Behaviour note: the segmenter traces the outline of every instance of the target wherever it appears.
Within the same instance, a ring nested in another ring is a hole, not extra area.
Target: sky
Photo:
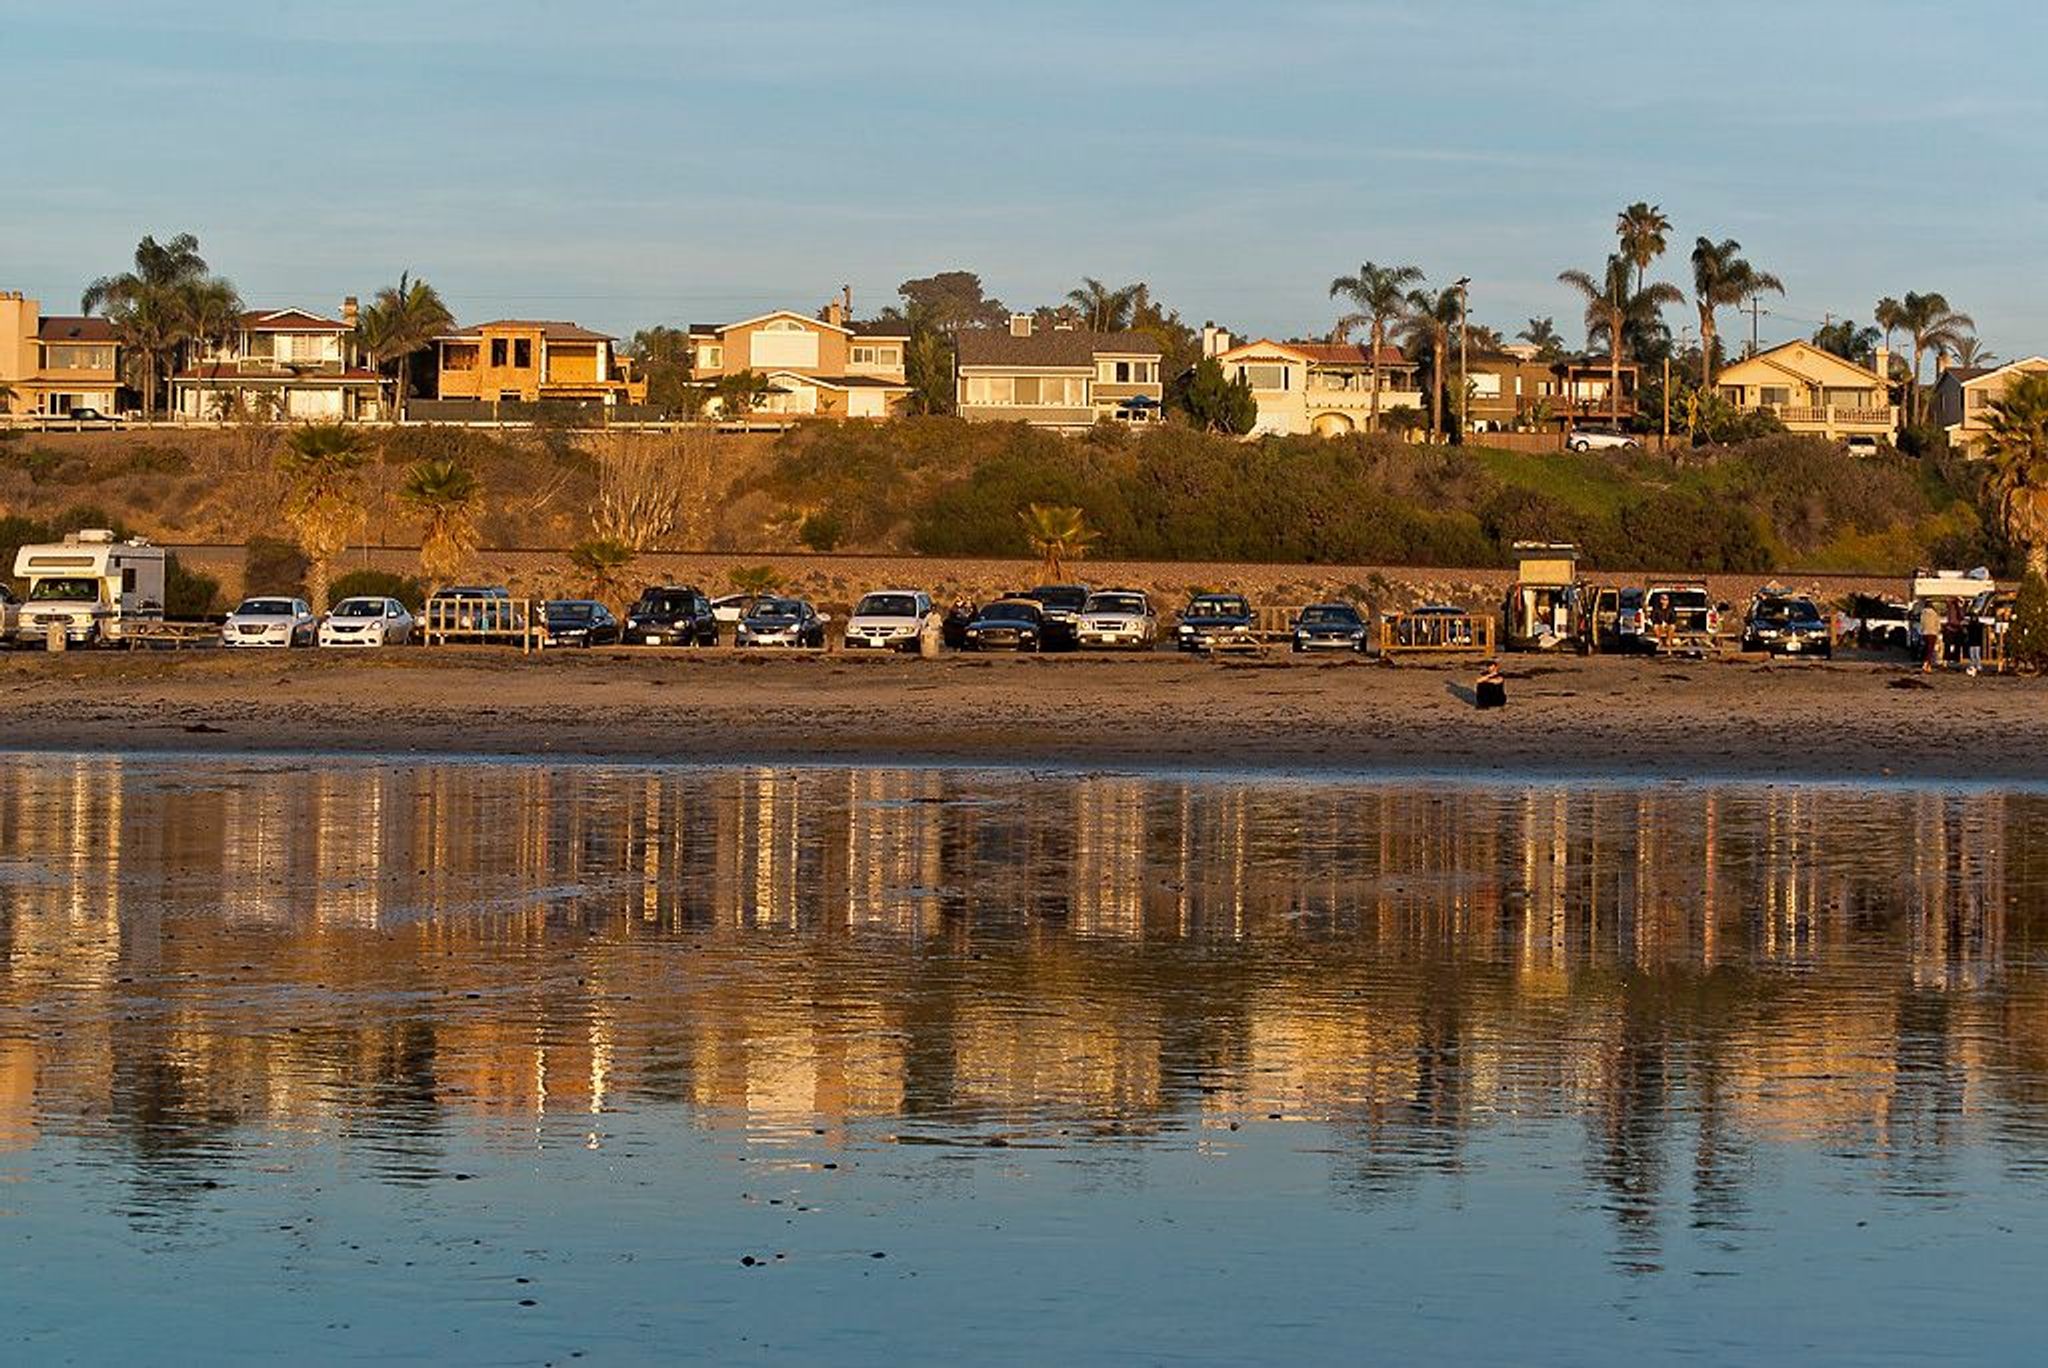
[[[1935,7],[1915,3],[1410,0],[1405,4],[1164,0],[739,5],[627,0],[598,4],[385,0],[29,5],[0,2],[17,156],[0,208],[0,284],[69,311],[88,279],[125,268],[139,236],[189,230],[250,304],[335,308],[409,271],[434,283],[463,322],[506,316],[565,318],[613,331],[819,306],[848,283],[863,315],[894,301],[901,280],[965,267],[1012,308],[1056,302],[1083,277],[1144,282],[1191,324],[1213,319],[1246,335],[1320,335],[1336,317],[1328,282],[1365,261],[1417,264],[1438,285],[1469,275],[1473,318],[1512,332],[1542,314],[1576,338],[1582,307],[1555,276],[1567,266],[1599,273],[1621,206],[1646,199],[1673,219],[1672,249],[1652,273],[1685,285],[1694,237],[1732,238],[1788,286],[1761,322],[1765,342],[1806,335],[1827,316],[1868,319],[1879,296],[1941,290],[2004,358],[2048,351],[2047,8],[2032,0]]]

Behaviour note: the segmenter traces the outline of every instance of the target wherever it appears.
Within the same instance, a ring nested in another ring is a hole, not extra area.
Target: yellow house
[[[778,310],[734,323],[693,325],[688,329],[692,382],[707,389],[726,376],[751,373],[761,378],[766,389],[752,411],[781,417],[886,418],[902,413],[911,391],[907,379],[908,331],[900,324],[855,322],[848,317],[844,302],[828,303],[821,318],[790,310]]]
[[[2003,396],[2009,383],[2028,373],[2048,373],[2048,359],[2036,356],[1993,367],[1946,367],[1938,377],[1933,391],[1934,420],[1946,430],[1951,447],[1970,455],[1981,455],[1993,403]]]
[[[1721,395],[1741,411],[1770,411],[1792,432],[1838,439],[1853,436],[1873,436],[1891,440],[1898,426],[1898,410],[1890,401],[1890,385],[1881,375],[1889,356],[1882,348],[1877,355],[1878,371],[1865,368],[1804,341],[1791,341],[1724,367],[1718,380]]]
[[[0,414],[62,416],[78,409],[93,409],[105,414],[115,414],[121,387],[118,366],[118,343],[108,319],[95,316],[41,316],[38,300],[10,291],[0,293],[0,384],[12,391],[12,399],[0,401]]]
[[[500,320],[467,328],[435,339],[440,400],[473,400],[485,403],[517,403],[597,401],[607,405],[644,402],[647,382],[632,378],[630,360],[618,355],[613,337],[562,321]]]
[[[1204,330],[1205,347],[1229,380],[1244,379],[1251,388],[1257,411],[1254,434],[1340,436],[1368,429],[1372,412],[1372,359],[1369,344],[1260,340],[1232,345],[1228,332]],[[1390,345],[1381,350],[1378,407],[1382,420],[1397,407],[1423,411],[1428,402],[1419,389],[1416,363]]]

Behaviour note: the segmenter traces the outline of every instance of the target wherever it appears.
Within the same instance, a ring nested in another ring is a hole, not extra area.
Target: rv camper
[[[1585,594],[1578,570],[1578,549],[1572,544],[1517,542],[1514,546],[1518,561],[1517,579],[1508,592],[1503,608],[1503,643],[1512,650],[1550,650],[1583,645],[1582,618]]]
[[[18,621],[17,636],[23,643],[40,644],[47,639],[52,625],[60,625],[69,644],[82,645],[118,642],[139,622],[163,619],[166,578],[166,551],[139,538],[121,543],[106,529],[88,529],[68,534],[62,543],[22,546],[14,564],[14,576],[29,583]]]

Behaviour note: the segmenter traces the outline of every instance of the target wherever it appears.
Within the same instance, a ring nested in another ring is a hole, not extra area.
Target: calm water
[[[1890,789],[1290,782],[918,771],[715,771],[95,759],[0,760],[0,1349],[8,1362],[375,1356],[436,1362],[1409,1361],[2036,1360],[2048,1236],[2048,793]]]

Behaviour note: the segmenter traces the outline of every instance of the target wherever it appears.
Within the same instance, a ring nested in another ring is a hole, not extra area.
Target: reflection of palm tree
[[[1694,301],[1699,317],[1701,333],[1701,387],[1711,390],[1714,379],[1718,308],[1733,306],[1764,292],[1784,293],[1784,285],[1775,275],[1760,271],[1740,255],[1740,243],[1730,238],[1717,243],[1705,237],[1697,238],[1691,257],[1694,285]]]
[[[1610,355],[1610,385],[1608,397],[1613,416],[1620,419],[1621,367],[1628,333],[1633,329],[1649,329],[1659,323],[1663,306],[1684,301],[1680,290],[1664,281],[1636,290],[1631,288],[1630,261],[1620,254],[1609,256],[1602,280],[1580,270],[1564,270],[1557,279],[1577,290],[1586,300],[1585,321],[1589,334],[1607,331]]]
[[[478,517],[483,503],[483,484],[470,467],[451,460],[422,461],[411,468],[397,496],[417,512],[422,521],[421,568],[431,584],[442,585],[458,573],[476,549],[479,539]]]
[[[1077,507],[1043,505],[1034,503],[1020,512],[1019,517],[1032,550],[1041,557],[1043,577],[1050,583],[1064,578],[1064,562],[1070,558],[1081,558],[1097,534],[1087,526],[1084,510]]]
[[[1357,310],[1338,319],[1334,333],[1339,341],[1357,326],[1369,325],[1370,373],[1369,427],[1378,429],[1383,368],[1382,355],[1387,343],[1388,326],[1400,318],[1409,306],[1408,291],[1423,282],[1423,273],[1415,265],[1379,266],[1368,260],[1355,275],[1340,276],[1331,281],[1329,291],[1331,298],[1344,297]]]

